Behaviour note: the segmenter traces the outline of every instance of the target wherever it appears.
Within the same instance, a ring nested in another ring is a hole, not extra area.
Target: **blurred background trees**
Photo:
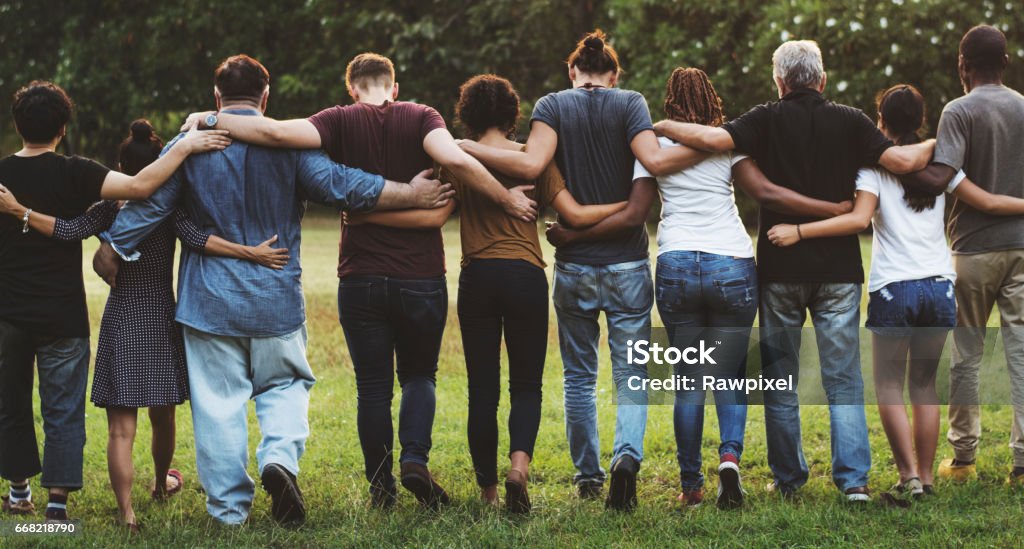
[[[775,97],[771,76],[771,53],[780,42],[793,38],[813,38],[822,46],[828,78],[827,96],[874,114],[874,96],[879,90],[901,81],[918,85],[928,100],[929,127],[933,131],[943,104],[962,94],[956,70],[958,40],[971,25],[983,22],[1000,26],[1009,37],[1011,61],[1007,84],[1024,90],[1024,4],[1002,0],[789,0],[777,3],[748,0],[475,0],[276,0],[268,3],[239,0],[76,0],[0,0],[0,96],[6,102],[17,88],[33,79],[52,79],[66,88],[79,105],[64,151],[88,155],[113,164],[118,143],[132,118],[150,117],[164,138],[170,138],[187,112],[212,107],[212,72],[219,60],[241,51],[260,59],[272,73],[271,117],[304,117],[328,105],[349,103],[342,79],[346,62],[361,51],[378,51],[395,60],[402,98],[436,106],[450,122],[459,84],[476,73],[493,72],[509,78],[521,92],[525,120],[537,98],[568,86],[564,59],[582,34],[598,25],[609,33],[626,69],[620,85],[645,93],[655,119],[661,118],[665,79],[675,66],[699,66],[709,73],[731,117]],[[0,111],[0,152],[8,154],[20,146],[6,105]]]

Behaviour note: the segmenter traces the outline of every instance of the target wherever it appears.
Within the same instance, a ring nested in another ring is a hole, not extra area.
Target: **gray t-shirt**
[[[970,93],[947,104],[940,118],[934,161],[964,171],[969,179],[990,193],[1024,197],[1024,155],[1021,148],[1024,143],[1024,96],[1002,85],[984,85],[973,89]],[[994,216],[983,213],[955,199],[948,224],[953,252],[957,254],[971,254],[1024,248],[1024,216]]]
[[[567,188],[576,200],[583,205],[613,203],[628,200],[632,188],[634,157],[629,144],[641,131],[654,129],[645,99],[637,92],[611,88],[582,89],[576,88],[546,95],[537,102],[531,120],[544,122],[558,133],[558,144],[554,158],[566,181]],[[627,235],[607,241],[583,243],[556,249],[556,260],[591,265],[606,265],[645,259],[649,257],[646,227],[641,226]]]

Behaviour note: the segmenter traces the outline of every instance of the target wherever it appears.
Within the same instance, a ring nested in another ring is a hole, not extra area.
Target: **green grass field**
[[[82,537],[46,540],[49,544],[105,546],[138,543],[154,546],[451,546],[751,546],[1020,546],[1024,496],[1003,484],[1012,459],[1006,443],[1012,418],[1008,407],[989,406],[984,409],[984,434],[979,456],[980,482],[962,486],[939,484],[940,496],[906,510],[887,509],[878,504],[852,509],[844,505],[830,478],[828,411],[823,405],[803,407],[804,446],[812,477],[795,502],[784,502],[764,491],[769,479],[762,408],[750,408],[743,467],[749,502],[741,512],[720,512],[711,505],[683,511],[675,501],[678,485],[670,406],[651,406],[646,439],[646,456],[640,479],[640,508],[632,514],[605,512],[602,503],[578,501],[570,483],[574,472],[564,436],[561,367],[553,316],[550,330],[543,416],[533,464],[530,491],[535,507],[531,517],[517,520],[479,503],[466,441],[466,381],[455,306],[459,257],[457,220],[445,228],[451,303],[440,363],[432,469],[453,495],[456,504],[436,515],[421,510],[409,493],[401,493],[398,507],[391,513],[369,510],[356,427],[356,392],[352,367],[337,318],[335,269],[338,229],[333,219],[313,218],[306,220],[302,253],[309,333],[309,359],[319,379],[312,395],[311,415],[312,433],[299,478],[311,514],[305,526],[294,531],[277,528],[269,516],[269,496],[258,490],[250,522],[242,528],[223,528],[208,518],[195,470],[189,406],[178,409],[178,442],[175,466],[185,472],[187,485],[182,494],[166,504],[151,503],[147,494],[151,473],[148,421],[142,420],[135,450],[137,477],[134,496],[144,535],[132,541],[115,523],[116,503],[108,485],[105,454],[106,422],[104,411],[88,404],[85,489],[72,495],[70,514],[82,522]],[[876,410],[868,407],[873,463],[871,485],[875,492],[889,488],[898,478]],[[600,423],[605,462],[611,451],[615,408],[609,404],[612,390],[606,345],[602,350]],[[709,482],[706,489],[714,494],[717,438],[715,414],[708,408],[703,452]],[[95,342],[107,287],[86,267],[86,281]],[[249,447],[254,451],[259,429],[252,414]],[[0,545],[37,543],[38,539],[0,539]],[[35,478],[36,504],[46,504]],[[938,457],[949,457],[948,446],[942,441]],[[96,240],[87,244],[87,264]],[[504,426],[507,398],[498,423]],[[869,257],[870,240],[864,240],[865,258]],[[258,478],[253,457],[249,475]]]

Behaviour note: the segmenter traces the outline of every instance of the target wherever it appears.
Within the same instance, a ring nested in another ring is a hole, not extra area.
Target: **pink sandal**
[[[168,499],[181,491],[184,483],[182,473],[176,469],[169,469],[166,475],[177,480],[177,484],[174,488],[167,490],[162,494],[154,487],[151,493],[152,499],[159,501]],[[165,482],[164,480],[166,487],[166,479]]]

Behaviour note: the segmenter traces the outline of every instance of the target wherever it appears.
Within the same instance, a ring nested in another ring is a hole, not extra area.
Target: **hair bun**
[[[592,49],[596,51],[600,51],[604,49],[604,40],[597,36],[590,36],[584,40],[584,44],[588,49]]]
[[[144,143],[149,142],[153,136],[154,132],[153,128],[148,121],[140,120],[132,123],[130,129],[133,142],[134,141]]]

